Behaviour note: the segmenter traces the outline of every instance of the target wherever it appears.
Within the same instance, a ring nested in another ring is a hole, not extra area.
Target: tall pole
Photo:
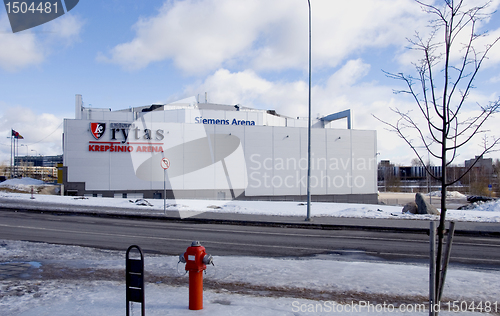
[[[166,215],[166,169],[164,169],[164,195],[163,193],[164,197],[164,215]]]
[[[16,162],[16,158],[18,155],[18,139],[16,136],[14,139],[14,158],[15,174],[16,179],[18,176],[18,168]],[[17,143],[16,141],[17,139]]]
[[[310,189],[311,167],[311,9],[310,0],[308,0],[309,14],[309,82],[308,105],[308,157],[307,162],[308,160],[307,181],[307,214],[306,221],[311,221],[311,194]]]
[[[430,267],[429,276],[429,316],[435,316],[436,314],[436,284],[436,264],[435,260],[436,254],[436,233],[435,222],[431,220],[430,225],[430,264],[429,269]]]
[[[11,134],[10,138],[11,142],[11,148],[10,165],[10,177],[12,180],[13,176],[13,149],[12,138],[13,140],[12,132],[12,128],[11,130]]]

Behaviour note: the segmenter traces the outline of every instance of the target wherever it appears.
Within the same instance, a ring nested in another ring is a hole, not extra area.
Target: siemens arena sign
[[[234,118],[232,121],[228,119],[214,119],[212,118],[208,119],[200,117],[196,117],[194,121],[198,124],[202,124],[223,125],[241,125],[256,126],[255,121],[242,120],[238,120]]]

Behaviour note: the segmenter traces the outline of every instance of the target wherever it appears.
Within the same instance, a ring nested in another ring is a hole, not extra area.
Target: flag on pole
[[[16,139],[23,139],[25,138],[16,131],[12,129],[12,137],[14,137]]]

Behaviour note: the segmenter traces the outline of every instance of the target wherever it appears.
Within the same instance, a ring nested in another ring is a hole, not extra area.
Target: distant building
[[[55,156],[19,156],[15,157],[15,165],[22,165],[38,167],[56,167],[58,163],[59,164],[63,164],[63,155],[59,155]]]
[[[481,156],[476,156],[475,158],[468,160],[465,161],[465,169],[470,168],[470,166],[474,165],[473,168],[475,168],[482,169],[484,173],[485,174],[489,175],[493,173],[493,162],[492,158],[484,158]]]
[[[454,182],[454,186],[447,188],[467,193],[471,194],[490,194],[486,191],[495,191],[498,182],[494,174],[493,159],[477,156],[473,159],[465,160],[464,165],[454,165],[446,167],[447,173],[447,182]],[[379,190],[383,191],[387,190],[414,191],[436,190],[441,188],[440,182],[435,178],[428,176],[425,166],[397,166],[393,164],[388,160],[381,160],[378,165],[378,182]],[[429,166],[431,173],[438,178],[442,175],[442,166]],[[464,177],[462,175],[473,165],[472,169]]]
[[[378,170],[378,181],[383,180],[389,176],[393,176],[397,177],[402,180],[421,180],[427,178],[427,172],[425,166],[396,166],[391,164],[389,160],[383,160],[379,163]],[[441,166],[430,166],[429,168],[434,175],[438,177],[441,176]]]
[[[10,166],[5,167],[2,174],[7,178],[13,177],[16,178],[27,177],[41,180],[47,182],[56,182],[58,178],[58,164],[62,166],[63,159],[63,155],[59,155],[55,156],[17,156],[14,160],[14,165],[11,170]]]

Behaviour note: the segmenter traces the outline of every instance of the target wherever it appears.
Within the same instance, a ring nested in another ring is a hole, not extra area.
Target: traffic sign
[[[169,168],[170,164],[170,162],[168,158],[162,158],[161,163],[161,167],[166,170],[167,169]]]

